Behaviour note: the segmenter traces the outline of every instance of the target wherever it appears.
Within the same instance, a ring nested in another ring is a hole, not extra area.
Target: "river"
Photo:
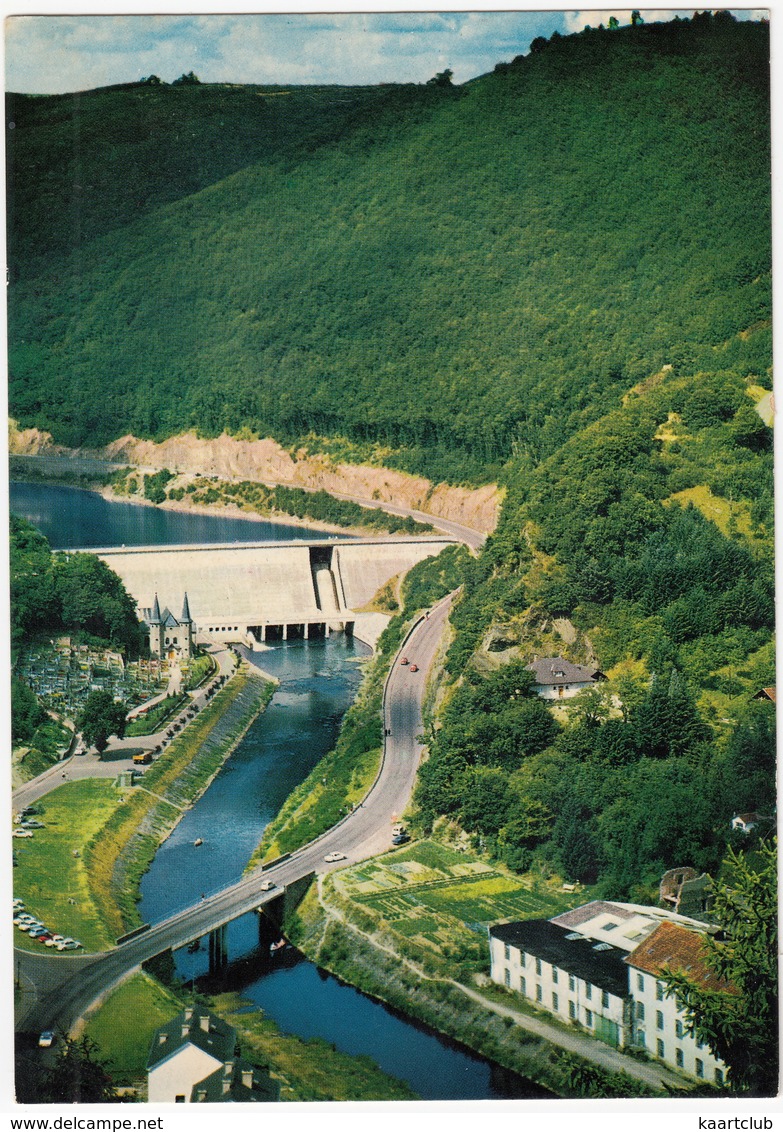
[[[336,636],[323,640],[289,642],[250,657],[281,682],[266,712],[257,719],[218,776],[161,847],[142,883],[141,914],[152,923],[239,878],[262,832],[290,792],[334,744],[342,716],[355,695],[361,676],[359,660],[370,651],[357,641]],[[224,983],[259,1007],[285,1031],[304,1038],[321,1037],[346,1053],[368,1055],[385,1071],[403,1080],[425,1100],[509,1099],[547,1096],[546,1091],[368,997],[313,965],[291,947],[272,959],[265,922],[251,913],[228,925],[228,950],[231,961]],[[334,537],[308,528],[178,512],[103,500],[98,494],[59,486],[11,483],[11,510],[33,521],[55,547],[176,544]],[[177,973],[185,980],[203,979],[209,966],[204,947],[194,952],[184,949],[175,954]]]

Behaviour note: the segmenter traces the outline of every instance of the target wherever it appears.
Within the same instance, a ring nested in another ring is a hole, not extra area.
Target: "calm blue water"
[[[142,915],[152,923],[239,877],[263,830],[291,791],[333,745],[342,716],[353,698],[361,676],[357,659],[369,652],[361,643],[338,636],[325,640],[289,642],[250,657],[282,682],[278,692],[203,796],[185,816],[161,848],[142,883]],[[305,1038],[321,1037],[347,1053],[368,1055],[389,1074],[404,1080],[425,1100],[510,1099],[549,1096],[545,1091],[376,1001],[314,966],[292,948],[270,956],[269,941],[276,937],[267,919],[250,914],[228,925],[229,966],[224,982],[267,1013],[283,1030]],[[322,537],[324,533],[251,521],[177,513],[139,505],[106,502],[97,494],[67,487],[12,483],[11,509],[34,522],[55,547],[169,544],[275,540]],[[176,952],[177,973],[185,980],[200,978],[209,971],[206,943],[198,952]]]
[[[117,501],[107,501],[97,493],[73,487],[14,481],[10,485],[10,510],[31,522],[45,535],[55,549],[98,547],[277,541],[304,539],[309,541],[352,537],[288,524],[163,510],[157,507]]]

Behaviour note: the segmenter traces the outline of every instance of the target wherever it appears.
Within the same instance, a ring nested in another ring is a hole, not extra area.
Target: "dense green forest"
[[[11,97],[10,167],[10,405],[22,425],[48,428],[61,443],[96,445],[128,432],[159,439],[185,430],[271,435],[290,445],[310,434],[381,451],[385,463],[451,482],[500,482],[506,493],[499,525],[478,557],[455,556],[441,567],[450,584],[462,581],[431,748],[416,797],[421,830],[447,818],[514,869],[536,868],[597,885],[606,896],[652,898],[663,869],[679,865],[718,870],[736,811],[774,812],[774,705],[751,697],[774,680],[772,435],[757,407],[771,384],[769,43],[767,24],[704,13],[691,19],[555,37],[469,84],[311,89],[144,85],[58,98]],[[532,656],[558,654],[600,665],[609,681],[553,710],[534,697],[526,667]]]
[[[193,426],[205,434],[246,429],[289,442],[310,432],[343,436],[392,448],[387,461],[438,479],[479,481],[497,477],[516,455],[541,459],[616,405],[619,393],[670,363],[679,375],[727,368],[766,379],[770,293],[768,27],[722,15],[560,37],[462,87],[434,85],[364,88],[261,88],[149,84],[57,97],[12,96],[9,150],[11,412],[25,425],[39,424],[65,443],[100,443],[126,433],[160,438]]]
[[[101,641],[136,655],[146,647],[146,632],[136,615],[135,604],[118,577],[95,555],[82,552],[73,553],[53,552],[47,539],[26,520],[12,514],[10,520],[11,645],[13,651],[38,634],[75,633],[87,640]]]

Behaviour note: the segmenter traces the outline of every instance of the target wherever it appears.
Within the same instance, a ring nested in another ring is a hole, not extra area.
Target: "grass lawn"
[[[116,1083],[127,1084],[144,1075],[154,1032],[182,1010],[184,1005],[173,993],[156,980],[143,972],[139,972],[113,990],[87,1022],[85,1032],[99,1047],[101,1056],[112,1062],[111,1071]]]
[[[115,943],[103,925],[91,896],[82,853],[85,845],[101,828],[122,801],[125,794],[105,778],[64,783],[39,803],[44,829],[36,830],[33,838],[14,840],[14,853],[18,864],[13,873],[13,894],[25,901],[26,910],[37,916],[54,932],[81,940],[86,950],[100,950]],[[50,951],[15,928],[14,942],[42,952]]]
[[[176,696],[168,696],[146,714],[138,717],[127,724],[125,732],[126,736],[131,737],[149,735],[161,730],[168,720],[176,714],[189,698],[184,693]]]

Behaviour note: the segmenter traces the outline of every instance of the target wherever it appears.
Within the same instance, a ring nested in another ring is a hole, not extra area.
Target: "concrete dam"
[[[168,607],[175,619],[187,593],[190,613],[199,640],[257,645],[266,641],[326,635],[335,630],[345,630],[373,643],[381,627],[378,614],[361,611],[388,581],[457,541],[440,536],[403,539],[359,539],[334,542],[251,543],[215,545],[112,548],[93,550],[120,578],[136,601],[141,617],[153,607],[156,597],[162,610]]]

